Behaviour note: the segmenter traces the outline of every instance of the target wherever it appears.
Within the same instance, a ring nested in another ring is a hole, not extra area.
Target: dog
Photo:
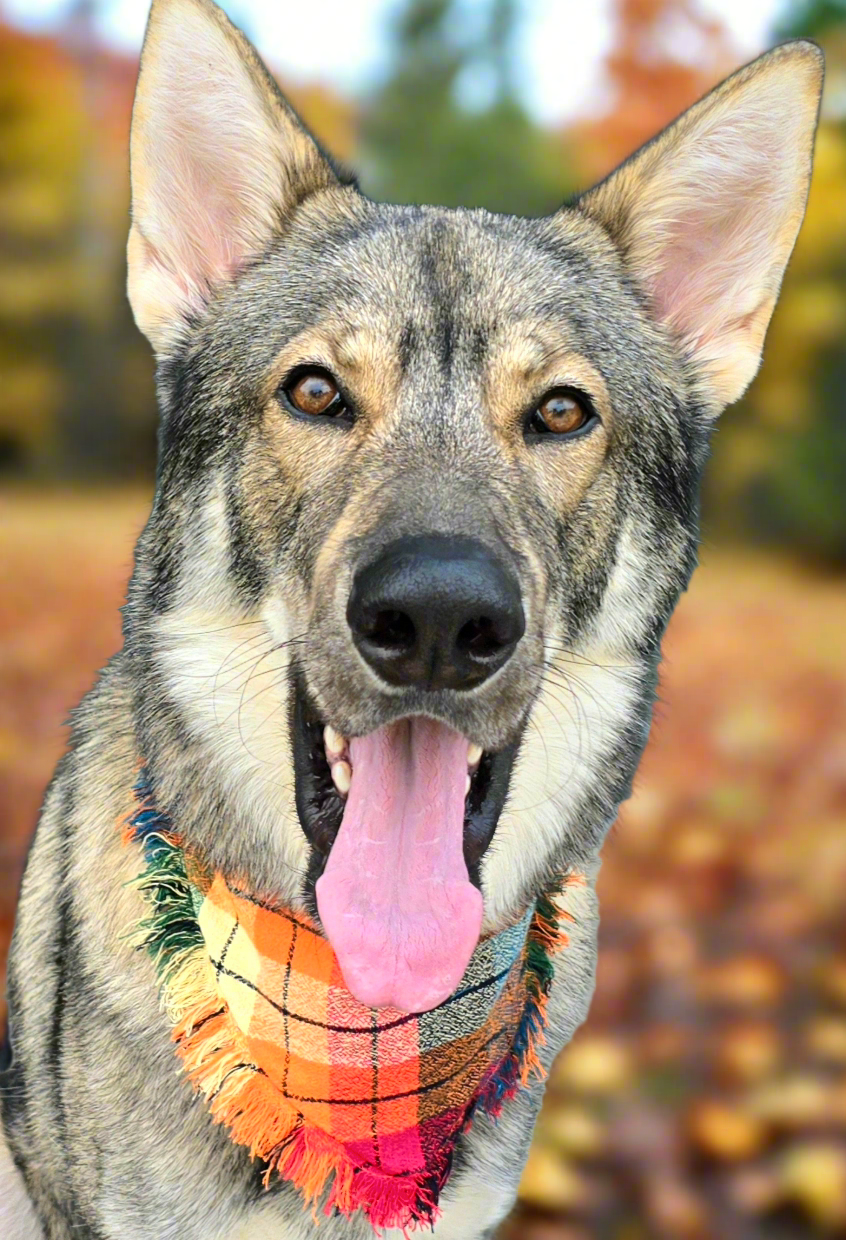
[[[543,219],[371,202],[310,136],[245,38],[210,0],[154,0],[143,52],[131,132],[132,221],[128,247],[128,292],[137,323],[155,349],[161,410],[160,457],[153,510],[138,543],[124,617],[124,644],[73,716],[71,744],[49,788],[23,883],[9,966],[10,1061],[3,1078],[3,1235],[14,1240],[291,1240],[315,1234],[317,1224],[284,1176],[265,1187],[249,1153],[212,1120],[179,1070],[151,959],[126,938],[139,913],[140,846],[121,843],[119,827],[142,764],[177,831],[216,871],[322,921],[354,996],[374,1009],[430,1010],[448,996],[478,939],[514,924],[562,872],[584,876],[558,897],[569,940],[556,957],[542,1061],[547,1068],[587,1014],[595,974],[599,848],[632,782],[650,727],[663,630],[696,565],[699,484],[715,419],[750,383],[806,204],[822,79],[822,53],[805,40],[784,44],[741,69],[595,187]],[[460,1139],[434,1231],[438,1240],[489,1238],[512,1206],[543,1090],[539,1083],[518,1092],[496,1124],[482,1114]],[[319,1223],[326,1240],[372,1235],[368,1221],[334,1214]],[[386,805],[417,823],[427,848],[408,859]],[[380,774],[365,785],[356,763]]]

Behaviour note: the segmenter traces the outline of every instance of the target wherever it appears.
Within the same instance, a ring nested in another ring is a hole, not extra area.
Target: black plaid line
[[[222,974],[241,983],[251,989],[261,997],[285,1018],[330,1032],[371,1037],[372,1027],[353,1027],[331,1024],[310,1018],[292,1011],[284,1005],[277,1002],[259,988],[256,984],[225,966],[222,961],[217,962],[210,956],[211,961],[217,972],[218,977]],[[477,983],[454,995],[433,1012],[441,1011],[472,994],[477,993],[502,981],[511,971],[513,965],[494,976]],[[409,1014],[377,1027],[380,1033],[397,1028],[420,1018],[420,1014]]]
[[[263,1070],[256,1065],[248,1062],[243,1062],[236,1065],[227,1071],[219,1084],[215,1089],[208,1097],[207,1101],[210,1104],[215,1100],[222,1090],[228,1079],[234,1074],[241,1071],[247,1071],[254,1074],[262,1075],[266,1075]]]
[[[289,1068],[289,1013],[287,1007],[287,1002],[294,955],[298,932],[298,927],[295,923],[291,936],[284,977],[282,1003],[280,1010],[283,1016],[284,1045],[285,1053],[283,1073],[282,1089],[286,1090]],[[259,991],[262,997],[266,997]]]
[[[372,1020],[372,1032],[371,1053],[373,1072],[373,1092],[374,1098],[371,1108],[371,1130],[373,1141],[375,1162],[377,1167],[381,1166],[377,1123],[378,1115],[378,1071],[379,1049],[379,1027],[374,1013]]]
[[[239,927],[239,922],[236,916],[235,921],[224,945],[219,961],[212,960],[216,975],[216,979],[219,980],[221,974],[224,970],[224,965],[227,954]]]
[[[225,1004],[216,1010],[204,1016],[191,1026],[190,1033],[192,1037],[208,1023],[213,1020],[217,1019],[223,1015],[227,1010]]]
[[[226,885],[230,893],[249,902],[265,911],[282,917],[291,923],[301,928],[312,929],[309,923],[304,919],[299,918],[284,907],[277,906],[256,896],[252,893],[233,885]]]
[[[476,1056],[484,1053],[496,1042],[505,1037],[510,1038],[512,1030],[500,1029],[489,1038],[476,1052],[454,1071],[435,1082],[396,1094],[376,1098],[370,1097],[355,1099],[345,1099],[305,1097],[293,1094],[284,1095],[290,1100],[298,1103],[340,1106],[371,1106],[376,1103],[385,1103],[424,1095],[443,1087],[458,1077],[470,1067]]]
[[[483,1053],[499,1039],[510,1035],[508,1030],[502,1029],[493,1034],[477,1051],[453,1072],[436,1082],[397,1094],[382,1097],[374,1096],[356,1099],[339,1099],[306,1097],[285,1092],[285,1096],[292,1101],[304,1103],[349,1106],[367,1105],[372,1107],[381,1102],[389,1102],[423,1095],[439,1088],[453,1080],[469,1067],[476,1055]],[[331,1026],[307,1019],[288,1012],[289,1017],[330,1031],[351,1034],[366,1034],[369,1039],[373,1037],[373,1029],[351,1029],[341,1026]],[[221,965],[221,972],[251,989],[263,998],[278,1011],[283,1012],[282,1007],[267,996],[253,983]],[[393,1025],[377,1027],[377,1033],[405,1022],[400,1020]]]

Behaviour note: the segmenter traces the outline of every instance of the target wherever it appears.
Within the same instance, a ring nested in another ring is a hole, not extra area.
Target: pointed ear
[[[329,163],[281,95],[253,48],[212,0],[153,0],[142,56],[131,130],[132,223],[128,248],[128,293],[136,320],[157,351],[166,350],[177,338],[185,319],[202,308],[211,290],[264,250],[282,219],[310,194],[339,183]]]
[[[759,367],[763,342],[785,270],[804,214],[823,76],[823,53],[811,42],[799,41],[777,47],[728,79],[585,196],[577,205],[603,224],[622,250],[630,271],[645,290],[659,319],[675,333],[700,373],[704,393],[715,413],[741,395]]]

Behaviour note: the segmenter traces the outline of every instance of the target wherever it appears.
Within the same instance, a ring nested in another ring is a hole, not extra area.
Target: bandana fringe
[[[243,1037],[217,991],[216,978],[197,919],[181,841],[170,829],[169,820],[153,808],[150,789],[143,776],[135,792],[142,808],[125,823],[124,840],[141,844],[146,868],[133,883],[151,910],[129,937],[134,946],[151,954],[161,988],[161,1003],[174,1027],[172,1035],[187,1076],[205,1099],[213,1119],[228,1129],[232,1139],[265,1163],[264,1186],[276,1175],[296,1186],[316,1217],[322,1200],[324,1215],[365,1213],[376,1232],[397,1229],[405,1235],[419,1228],[431,1228],[439,1216],[438,1199],[451,1171],[452,1149],[445,1151],[440,1165],[419,1173],[393,1174],[355,1164],[340,1141],[308,1122],[251,1059]],[[467,1108],[465,1132],[479,1112],[496,1120],[509,1100],[534,1079],[545,1078],[538,1052],[545,1042],[548,999],[554,974],[553,956],[569,941],[561,922],[574,920],[547,895],[539,898],[526,942],[526,1005],[510,1051]],[[575,875],[566,878],[561,887],[584,880]]]

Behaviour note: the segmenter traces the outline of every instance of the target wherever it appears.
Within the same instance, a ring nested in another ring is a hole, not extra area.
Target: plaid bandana
[[[331,946],[310,920],[245,891],[219,874],[210,874],[174,833],[169,820],[154,808],[150,786],[143,777],[135,791],[140,806],[126,822],[125,838],[142,844],[146,868],[135,883],[152,909],[133,936],[155,961],[179,1057],[214,1118],[265,1164],[265,1186],[274,1172],[298,1186],[307,1202],[349,1215],[361,1209],[376,1229],[430,1225],[437,1219],[439,1195],[448,1177],[455,1143],[479,1109],[494,1117],[533,1073],[542,1075],[535,1048],[543,1039],[546,1000],[552,977],[551,955],[567,941],[559,924],[566,917],[551,900],[541,899],[518,923],[478,944],[459,989],[437,1009],[416,1015],[364,1007],[347,991]]]

